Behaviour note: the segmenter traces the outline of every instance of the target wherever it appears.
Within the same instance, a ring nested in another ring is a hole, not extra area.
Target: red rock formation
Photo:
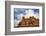
[[[28,18],[23,17],[19,24],[18,23],[18,27],[34,27],[39,26],[39,19],[37,19],[33,16]]]

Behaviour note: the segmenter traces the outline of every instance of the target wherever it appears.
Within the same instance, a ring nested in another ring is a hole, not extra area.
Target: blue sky
[[[16,19],[16,20],[19,20],[21,16],[21,14],[24,15],[28,14],[28,12],[26,13],[25,11],[27,11],[30,9],[31,10],[34,11],[34,14],[36,14],[36,13],[39,14],[39,9],[31,9],[31,8],[14,8],[14,21]],[[33,12],[32,12],[33,13]]]

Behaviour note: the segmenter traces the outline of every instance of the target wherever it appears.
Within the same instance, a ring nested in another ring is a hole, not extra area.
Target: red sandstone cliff
[[[36,19],[33,15],[32,17],[26,18],[23,17],[19,24],[18,23],[18,27],[34,27],[39,26],[39,19]]]

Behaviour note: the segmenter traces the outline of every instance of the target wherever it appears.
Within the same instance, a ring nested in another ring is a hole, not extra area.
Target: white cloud
[[[24,11],[28,14],[25,15],[25,18],[29,17],[28,18],[31,16],[33,16],[37,18],[40,16],[38,16],[39,14],[38,13],[34,14],[34,11],[29,9],[29,10]]]
[[[17,17],[21,18],[19,20],[15,20],[14,22],[16,27],[17,25],[18,27],[19,22],[21,21],[23,16],[25,15],[21,14]]]

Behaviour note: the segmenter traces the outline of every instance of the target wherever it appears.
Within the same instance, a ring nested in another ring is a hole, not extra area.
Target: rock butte
[[[17,27],[34,27],[39,26],[39,19],[34,17],[35,16],[32,16],[28,18],[26,18],[23,16],[21,21],[19,23]]]

